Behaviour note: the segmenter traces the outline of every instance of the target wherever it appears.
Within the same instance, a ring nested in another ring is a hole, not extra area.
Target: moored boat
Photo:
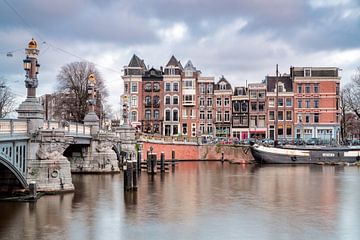
[[[271,163],[294,164],[311,164],[324,162],[325,163],[340,163],[338,162],[354,163],[360,160],[360,148],[340,147],[302,147],[300,148],[295,146],[291,147],[268,147],[260,145],[255,144],[251,146],[251,152],[256,162],[261,163]]]

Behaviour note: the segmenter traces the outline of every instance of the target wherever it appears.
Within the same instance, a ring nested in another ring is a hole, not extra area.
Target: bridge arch
[[[0,155],[0,169],[3,168],[1,172],[6,175],[9,173],[16,177],[15,178],[18,182],[22,188],[28,188],[28,184],[25,177],[24,176],[13,164],[4,158]],[[3,176],[1,177],[1,183],[3,186],[4,182],[3,181],[7,178]],[[17,185],[14,183],[12,183],[12,185]]]

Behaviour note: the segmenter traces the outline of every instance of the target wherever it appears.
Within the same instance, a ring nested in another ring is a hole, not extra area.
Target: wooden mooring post
[[[161,162],[159,163],[161,163],[160,167],[161,165],[160,172],[163,173],[165,172],[165,156],[164,152],[161,152]]]
[[[172,167],[175,167],[175,151],[173,148],[172,153],[172,158],[171,159],[172,163]]]
[[[138,183],[137,176],[138,178],[137,167],[137,162],[136,160],[132,160],[131,157],[128,159],[126,159],[126,160],[123,167],[124,173],[124,191],[136,191],[138,187]]]
[[[221,162],[223,165],[224,161],[224,152],[222,150],[221,155]]]

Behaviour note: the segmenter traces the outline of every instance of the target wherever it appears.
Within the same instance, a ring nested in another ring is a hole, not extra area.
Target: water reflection
[[[175,172],[150,176],[145,173],[141,173],[137,192],[123,192],[123,175],[74,175],[75,193],[43,197],[36,203],[0,203],[2,216],[0,220],[0,239],[123,239],[127,238],[136,239],[240,239],[360,239],[360,232],[357,224],[360,219],[360,195],[359,190],[360,170],[355,167],[312,166],[244,165],[231,165],[214,162],[204,162],[200,163],[182,163],[177,166]]]

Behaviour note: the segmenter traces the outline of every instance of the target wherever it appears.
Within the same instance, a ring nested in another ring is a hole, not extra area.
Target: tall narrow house
[[[233,96],[232,97],[232,136],[240,140],[245,140],[249,138],[249,100],[248,89],[245,87],[235,87]]]
[[[215,117],[216,137],[230,137],[231,133],[231,112],[232,108],[231,99],[233,93],[232,88],[229,82],[222,76],[219,80],[215,85],[214,93],[215,109]]]
[[[178,136],[180,132],[180,124],[181,102],[181,98],[182,94],[181,89],[181,77],[183,70],[181,63],[173,56],[172,56],[164,69],[163,82],[164,97],[163,98],[164,111],[163,115],[164,117],[162,133],[165,136]]]
[[[122,78],[124,82],[124,93],[122,96],[122,101],[127,101],[129,108],[129,120],[132,126],[141,129],[141,120],[143,108],[142,99],[143,98],[141,89],[143,88],[142,83],[142,77],[147,69],[145,65],[144,61],[134,54],[131,59],[128,65],[124,67],[124,74]]]

